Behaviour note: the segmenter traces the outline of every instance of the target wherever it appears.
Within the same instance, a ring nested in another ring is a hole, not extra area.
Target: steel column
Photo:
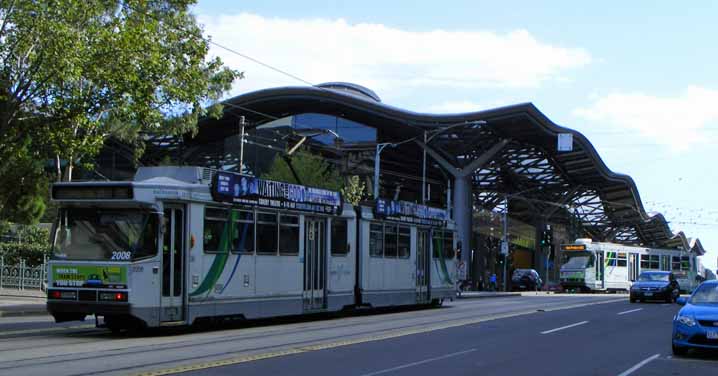
[[[466,266],[467,272],[467,277],[472,274],[469,272],[470,266],[470,255],[472,235],[473,202],[471,179],[467,176],[454,178],[454,200],[453,205],[454,217],[457,227],[459,240],[462,244],[462,252],[461,257]]]

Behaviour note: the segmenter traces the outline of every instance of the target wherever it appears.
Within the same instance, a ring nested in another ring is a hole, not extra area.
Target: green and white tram
[[[678,281],[681,291],[690,292],[698,285],[697,270],[698,261],[695,253],[684,250],[637,247],[611,243],[593,242],[589,239],[577,239],[575,244],[562,245],[561,249],[563,254],[560,272],[560,283],[565,290],[597,291],[628,291],[640,273],[645,270],[653,270],[672,271]]]
[[[151,167],[139,169],[133,182],[84,182],[58,183],[53,186],[53,198],[60,206],[54,234],[54,255],[49,264],[47,309],[58,322],[81,319],[88,315],[96,315],[99,324],[115,329],[134,326],[190,325],[200,319],[224,317],[256,318],[330,311],[361,305],[375,307],[398,305],[438,303],[453,296],[453,282],[456,272],[454,226],[444,210],[398,201],[378,200],[370,206],[354,207],[343,202],[338,192],[272,181],[226,172],[193,167]]]

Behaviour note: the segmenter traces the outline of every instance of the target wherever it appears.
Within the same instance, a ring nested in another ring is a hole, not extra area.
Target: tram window
[[[433,241],[432,248],[433,249],[432,256],[434,258],[439,258],[443,249],[444,239],[444,235],[443,231],[438,231],[434,230],[432,234],[432,243]]]
[[[663,255],[662,257],[661,255],[661,270],[665,271],[669,271],[671,270],[670,265],[671,267],[671,263],[670,256]]]
[[[383,226],[380,224],[376,224],[372,223],[370,226],[370,240],[369,244],[370,252],[370,256],[375,257],[382,257],[384,252],[384,241]]]
[[[255,226],[254,217],[254,213],[250,211],[237,211],[236,214],[237,221],[233,238],[233,245],[232,250],[235,252],[248,253],[250,254],[254,252]]]
[[[453,259],[455,256],[453,247],[454,233],[450,231],[446,231],[445,233],[444,231],[444,244],[443,248],[444,256],[445,259]]]
[[[617,253],[615,252],[606,252],[606,265],[609,266],[617,266]]]
[[[203,239],[203,247],[205,253],[215,253],[222,252],[220,245],[221,239],[224,234],[227,222],[228,212],[226,209],[206,207],[205,211]]]
[[[153,256],[157,254],[158,246],[158,237],[157,233],[158,227],[157,215],[153,214],[147,217],[148,218],[144,225],[144,229],[141,233],[137,246],[133,253],[133,260]]]
[[[280,215],[279,250],[281,254],[297,255],[299,251],[299,217],[295,215],[286,215]]]
[[[641,255],[641,268],[643,269],[647,269],[658,270],[660,267],[660,256],[658,255]]]
[[[625,253],[618,253],[617,262],[617,266],[622,267],[626,267],[627,265],[627,254]]]
[[[673,256],[672,259],[672,270],[677,271],[681,270],[681,257],[679,256]]]
[[[331,255],[345,255],[349,252],[348,241],[348,229],[347,220],[343,219],[337,219],[331,221]]]
[[[396,258],[398,253],[397,248],[397,225],[385,225],[384,241],[385,249],[385,257],[389,257]]]
[[[682,271],[689,271],[690,269],[690,261],[688,256],[682,256],[681,259],[681,266],[680,266]]]
[[[399,226],[398,237],[398,256],[402,258],[410,258],[410,228],[403,226]]]
[[[276,254],[278,247],[278,232],[277,213],[257,213],[257,253],[272,254]]]

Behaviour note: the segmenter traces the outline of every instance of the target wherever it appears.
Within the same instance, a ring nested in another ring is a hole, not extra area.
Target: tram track
[[[442,329],[425,321],[428,317],[432,322],[449,323],[453,325],[468,325],[474,322],[487,321],[506,316],[514,316],[534,313],[539,307],[550,308],[538,302],[529,305],[504,301],[503,309],[486,316],[466,313],[474,312],[478,303],[469,303],[454,307],[456,310],[436,310],[389,313],[398,317],[386,317],[385,314],[351,317],[336,325],[326,326],[327,321],[313,322],[286,330],[282,327],[266,331],[267,327],[252,327],[248,329],[233,329],[233,333],[218,337],[202,338],[179,344],[175,343],[154,343],[139,347],[132,345],[134,339],[128,337],[126,346],[114,349],[85,351],[73,354],[82,356],[72,357],[73,353],[34,357],[9,361],[3,366],[0,362],[0,370],[15,370],[33,366],[51,366],[58,363],[81,362],[99,358],[108,359],[119,357],[130,357],[142,354],[168,352],[172,354],[180,353],[184,350],[208,345],[239,344],[258,339],[269,341],[284,336],[289,336],[318,331],[329,332],[353,327],[357,329],[354,333],[335,335],[325,335],[305,340],[284,342],[270,345],[210,352],[194,356],[188,356],[161,362],[144,362],[131,367],[95,370],[90,373],[111,373],[120,370],[129,370],[160,366],[171,363],[184,362],[225,357],[232,355],[252,353],[287,347],[294,348],[315,345],[322,342],[330,342],[351,337],[370,337],[389,332],[397,332],[421,329],[426,331]],[[376,317],[382,318],[381,327],[372,329],[363,327],[377,324]],[[390,324],[411,319],[411,324],[395,326]],[[565,305],[568,301],[562,300],[553,306]],[[171,337],[177,341],[184,341],[186,337]],[[580,305],[596,304],[601,302],[586,302]],[[251,330],[250,334],[234,332]],[[515,310],[518,305],[522,306],[522,310]],[[420,313],[415,316],[406,316],[412,313]],[[212,332],[201,334],[210,337]]]

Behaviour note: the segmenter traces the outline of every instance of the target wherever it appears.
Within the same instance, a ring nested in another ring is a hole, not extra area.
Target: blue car
[[[673,319],[672,348],[674,355],[685,355],[690,348],[718,349],[718,279],[702,283],[692,294],[689,298],[678,298],[677,303],[684,306]]]

